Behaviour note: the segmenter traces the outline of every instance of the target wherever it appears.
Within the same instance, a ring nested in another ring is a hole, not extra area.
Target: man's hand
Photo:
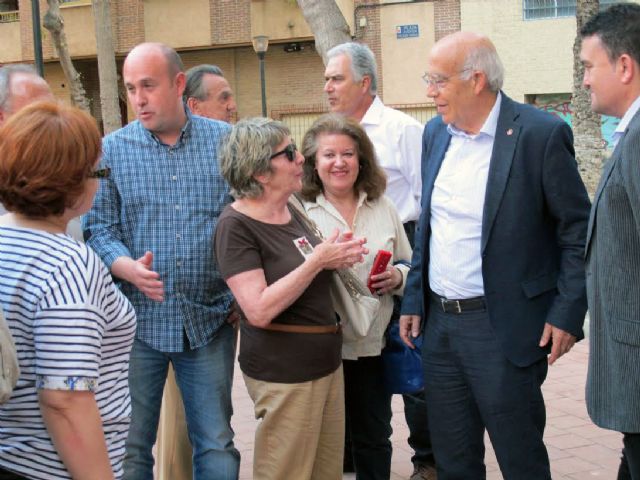
[[[409,348],[414,349],[415,347],[412,340],[419,336],[420,330],[420,316],[416,315],[401,315],[399,321],[399,330],[400,336],[403,341]]]
[[[551,340],[552,344],[552,348],[551,353],[548,358],[548,364],[551,365],[563,355],[571,350],[577,339],[571,334],[546,322],[539,345],[541,347],[545,347]]]
[[[153,256],[152,252],[148,251],[136,261],[129,257],[120,257],[115,260],[112,265],[112,272],[115,276],[123,279],[134,285],[147,297],[155,301],[162,302],[164,299],[164,291],[163,282],[159,280],[160,275],[152,269]]]

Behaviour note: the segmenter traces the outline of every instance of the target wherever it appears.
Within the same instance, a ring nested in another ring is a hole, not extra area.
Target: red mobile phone
[[[390,260],[392,255],[391,252],[383,250],[379,250],[376,255],[372,268],[370,272],[368,281],[367,286],[372,293],[376,293],[372,287],[371,275],[379,274],[385,271]]]

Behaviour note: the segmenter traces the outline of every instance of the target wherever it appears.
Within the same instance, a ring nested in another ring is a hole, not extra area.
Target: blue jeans
[[[458,314],[444,313],[438,303],[431,301],[423,346],[423,356],[425,375],[425,390],[432,443],[439,480],[483,480],[487,477],[484,461],[484,431],[488,431],[504,480],[551,480],[549,461],[543,438],[545,423],[545,409],[541,388],[547,373],[546,357],[527,367],[517,367],[505,357],[491,326],[488,313],[484,310]],[[514,321],[518,320],[514,311]]]
[[[126,448],[124,464],[124,477],[128,480],[153,480],[153,462],[151,451],[156,439],[163,390],[166,379],[169,362],[173,365],[177,383],[183,398],[189,437],[193,450],[193,471],[195,480],[221,479],[238,479],[240,455],[233,443],[234,434],[230,424],[232,412],[231,396],[234,362],[235,336],[234,329],[225,323],[216,334],[209,344],[195,350],[175,353],[159,352],[136,338],[132,349],[129,373],[129,380],[132,404],[132,418]]]

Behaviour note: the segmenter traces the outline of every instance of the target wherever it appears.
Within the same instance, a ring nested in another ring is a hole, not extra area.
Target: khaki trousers
[[[179,389],[176,382],[173,368],[170,364],[164,391],[157,440],[157,464],[159,480],[192,480],[192,451],[187,429],[184,407]]]
[[[335,372],[316,380],[294,384],[267,382],[256,380],[244,375],[245,384],[254,403],[255,418],[261,420],[256,430],[254,451],[253,480],[342,480],[344,433],[344,386],[342,365]]]

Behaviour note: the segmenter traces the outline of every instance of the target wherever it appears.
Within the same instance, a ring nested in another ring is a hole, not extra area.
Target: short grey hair
[[[205,74],[212,74],[224,78],[223,71],[218,66],[209,64],[203,64],[190,68],[186,73],[186,86],[183,95],[183,99],[185,102],[190,98],[194,98],[200,101],[203,101],[207,99],[207,93],[204,88],[202,80]]]
[[[16,73],[23,73],[38,76],[38,74],[32,65],[25,64],[11,64],[0,67],[0,110],[5,111],[10,110],[10,99],[11,101],[10,83],[12,75]]]
[[[279,121],[260,117],[255,117],[241,120],[235,124],[229,133],[222,142],[219,159],[222,175],[231,187],[231,195],[235,198],[256,198],[261,196],[263,192],[263,186],[253,177],[271,172],[270,157],[275,153],[274,149],[290,135],[290,131],[286,125]]]
[[[462,70],[462,74],[460,78],[467,80],[471,77],[473,71],[481,71],[485,74],[490,91],[495,93],[499,92],[502,88],[504,80],[504,68],[496,50],[492,46],[484,45],[479,45],[468,52],[466,56]]]
[[[368,46],[360,43],[352,42],[347,42],[334,47],[327,52],[327,58],[328,60],[340,55],[347,55],[351,61],[351,68],[355,81],[361,81],[364,76],[368,76],[370,79],[369,93],[374,97],[377,93],[377,63],[374,55]]]

